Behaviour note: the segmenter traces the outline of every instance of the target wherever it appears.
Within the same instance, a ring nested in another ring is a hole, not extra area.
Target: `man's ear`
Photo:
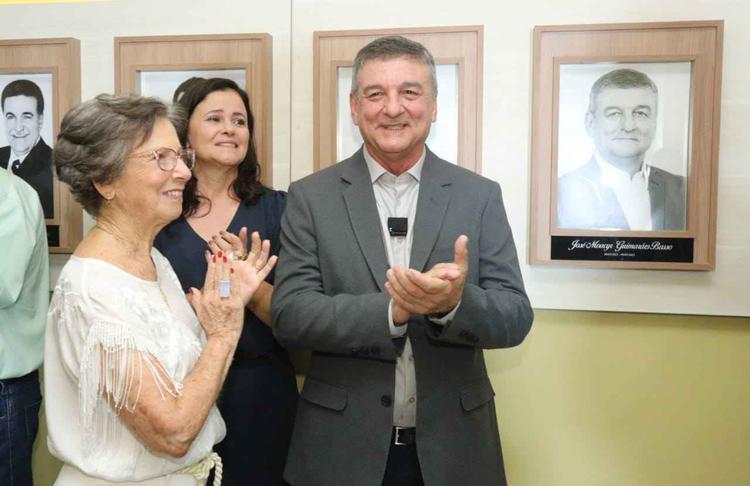
[[[40,132],[42,128],[44,120],[43,113],[39,113],[41,114],[38,114],[38,128]]]
[[[359,114],[359,100],[355,94],[350,94],[349,100],[350,102],[350,108],[352,120],[355,126],[358,126]]]

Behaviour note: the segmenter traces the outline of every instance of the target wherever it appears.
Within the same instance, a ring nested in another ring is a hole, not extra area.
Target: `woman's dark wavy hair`
[[[260,181],[260,167],[257,156],[254,132],[254,117],[250,108],[248,94],[233,81],[225,78],[214,78],[208,79],[192,78],[186,86],[180,86],[184,91],[177,103],[185,112],[188,121],[185,125],[184,130],[179,130],[178,135],[184,147],[187,143],[189,121],[196,107],[210,94],[217,91],[234,91],[240,96],[247,113],[247,127],[249,131],[249,143],[247,153],[244,159],[238,166],[238,175],[231,187],[241,203],[255,204],[266,189]],[[210,200],[197,192],[197,179],[194,174],[185,187],[183,202],[183,215],[187,217],[194,215],[200,204],[201,199],[208,201],[209,208],[206,214],[210,211]]]

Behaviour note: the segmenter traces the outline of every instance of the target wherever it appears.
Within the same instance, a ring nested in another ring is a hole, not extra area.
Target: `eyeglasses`
[[[140,158],[156,160],[158,167],[164,171],[172,171],[177,165],[179,158],[191,171],[194,166],[195,160],[195,153],[193,149],[182,148],[176,151],[173,148],[163,147],[144,153],[130,155],[130,158]]]

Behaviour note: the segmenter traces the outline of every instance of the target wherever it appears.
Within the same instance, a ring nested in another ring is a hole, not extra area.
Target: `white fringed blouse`
[[[157,281],[149,281],[138,278],[115,266],[101,260],[72,256],[61,272],[49,309],[45,348],[44,379],[45,401],[49,448],[53,455],[86,475],[108,481],[139,481],[164,476],[202,460],[225,435],[225,425],[217,409],[213,406],[202,429],[185,456],[177,459],[150,451],[129,431],[118,415],[134,410],[137,403],[143,373],[150,373],[163,395],[180,395],[182,384],[196,362],[205,343],[204,334],[171,266],[157,250],[153,248],[152,256],[157,272]]]

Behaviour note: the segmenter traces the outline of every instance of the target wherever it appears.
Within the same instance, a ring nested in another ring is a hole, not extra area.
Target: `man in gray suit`
[[[274,333],[283,345],[314,350],[301,396],[284,477],[294,486],[506,485],[491,383],[487,374],[482,348],[507,348],[523,342],[534,317],[522,282],[517,256],[498,184],[437,158],[424,144],[436,116],[437,84],[433,57],[422,45],[401,37],[384,37],[369,43],[355,58],[350,101],[352,116],[364,139],[364,146],[348,159],[291,185],[281,231],[282,244],[272,305]]]
[[[595,152],[589,162],[559,178],[557,187],[558,203],[558,227],[578,229],[655,230],[684,230],[686,225],[686,178],[645,163],[645,155],[652,143],[656,130],[658,90],[654,82],[644,73],[631,69],[618,69],[601,76],[592,86],[587,114],[585,120],[587,132],[594,142]]]

